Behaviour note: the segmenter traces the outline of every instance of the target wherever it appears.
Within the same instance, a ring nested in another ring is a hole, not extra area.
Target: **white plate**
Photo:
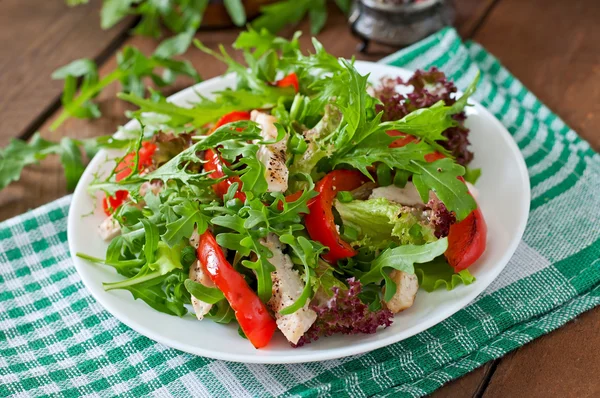
[[[92,264],[74,256],[77,251],[103,258],[107,245],[97,234],[97,227],[104,217],[101,209],[85,191],[92,178],[92,174],[100,168],[107,154],[101,151],[92,161],[83,175],[75,191],[68,218],[68,235],[70,251],[76,268],[88,290],[104,308],[129,327],[150,338],[171,347],[194,354],[218,359],[251,363],[293,363],[328,360],[366,352],[400,341],[427,329],[442,321],[464,307],[475,298],[498,276],[513,254],[522,236],[528,217],[530,197],[529,180],[524,160],[513,139],[497,119],[478,103],[467,109],[468,116],[467,125],[471,130],[470,138],[475,156],[472,167],[482,167],[482,175],[477,184],[479,195],[478,199],[488,226],[488,239],[486,252],[470,269],[478,281],[468,286],[459,286],[452,291],[440,290],[430,293],[420,291],[412,307],[396,316],[393,325],[372,335],[336,336],[325,338],[297,349],[292,348],[278,332],[266,349],[257,350],[247,341],[239,337],[236,325],[223,326],[209,321],[200,322],[190,315],[180,318],[157,312],[139,300],[134,300],[128,291],[104,291],[101,283],[123,279],[108,267]],[[235,80],[231,76],[212,79],[177,93],[170,98],[173,102],[183,106],[196,98],[195,90],[205,95],[232,85]],[[404,69],[365,62],[356,62],[357,69],[362,73],[371,73],[371,80],[375,81],[384,76],[400,76],[407,79],[412,73]],[[94,215],[86,216],[90,211],[95,206]]]

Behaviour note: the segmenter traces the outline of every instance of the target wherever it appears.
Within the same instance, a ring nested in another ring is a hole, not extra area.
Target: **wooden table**
[[[94,121],[70,120],[52,134],[47,128],[59,111],[62,82],[50,80],[51,71],[76,58],[87,57],[97,60],[104,75],[115,66],[115,53],[125,45],[133,44],[149,54],[157,45],[150,39],[128,36],[127,32],[136,22],[132,17],[106,32],[99,28],[99,1],[69,10],[62,0],[47,1],[0,0],[0,146],[6,145],[11,137],[29,138],[35,131],[41,131],[45,138],[56,139],[63,135],[81,138],[111,133],[127,119],[122,115],[127,106],[115,99],[118,87],[109,87],[99,98],[104,117]],[[600,2],[596,0],[457,0],[458,15],[456,25],[463,38],[476,40],[498,57],[507,68],[596,149],[600,148]],[[435,396],[533,397],[538,396],[600,396],[600,307],[585,314],[562,328],[527,345],[501,359],[492,362],[435,392]],[[0,193],[0,220],[13,216],[67,194],[61,168],[56,159],[47,159],[39,166],[28,168],[21,179]],[[356,54],[357,41],[349,33],[343,16],[333,9],[327,27],[318,37],[334,55],[348,57],[355,55],[358,59],[377,60],[394,50],[375,46],[369,55]],[[223,73],[224,67],[195,49],[191,49],[184,57],[192,61],[205,79]],[[197,36],[213,49],[218,43],[230,44],[237,35],[237,30],[201,31]],[[174,93],[190,84],[190,80],[180,79],[172,89]],[[308,31],[304,22],[299,28]]]

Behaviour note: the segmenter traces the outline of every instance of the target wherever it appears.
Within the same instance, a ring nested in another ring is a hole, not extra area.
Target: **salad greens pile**
[[[262,319],[261,331],[274,321],[294,346],[334,333],[371,333],[391,323],[393,314],[411,305],[419,283],[426,291],[472,283],[475,278],[463,267],[451,266],[444,256],[455,243],[451,229],[479,211],[462,177],[466,171],[446,144],[448,129],[464,128],[462,113],[477,84],[477,78],[460,98],[442,99],[395,118],[386,113],[387,105],[374,93],[368,75],[359,74],[352,61],[333,57],[313,38],[314,53],[301,52],[297,34],[290,41],[276,36],[266,29],[243,31],[232,46],[243,53],[245,66],[234,60],[223,46],[215,53],[196,40],[195,46],[225,63],[236,79],[236,86],[202,97],[185,108],[172,103],[155,92],[147,99],[137,78],[124,81],[128,88],[118,96],[140,108],[129,115],[139,121],[139,129],[129,132],[129,140],[97,139],[95,145],[124,149],[108,175],[97,175],[87,190],[104,195],[104,207],[113,232],[104,259],[78,253],[83,259],[113,267],[125,280],[104,284],[105,290],[124,289],[159,312],[184,317],[192,303],[204,303],[205,317],[220,323],[239,322],[242,332],[257,348],[265,345],[271,337],[257,337],[255,321],[248,321],[250,310],[235,300],[236,293],[264,309],[252,315]],[[72,148],[93,143],[64,140],[58,145],[37,139],[28,147],[17,143],[0,154],[13,160],[16,169],[49,153],[59,153],[70,164],[82,164]],[[60,73],[70,82],[83,75],[86,88],[75,98],[72,91],[64,95],[66,113],[77,116],[81,110],[93,114],[95,108],[88,101],[103,83],[88,64],[73,64]],[[166,60],[156,53],[137,74],[160,79],[152,70]],[[171,72],[198,76],[186,63],[168,64]],[[387,195],[387,191],[414,194],[411,204]],[[413,298],[401,309],[391,304],[407,294]],[[274,178],[284,179],[287,189],[273,189]],[[290,316],[303,328],[299,333],[290,330]],[[2,171],[0,184],[16,179]],[[194,276],[197,272],[210,275],[211,283]],[[124,55],[119,67],[126,68],[127,57],[140,55]],[[256,115],[275,121],[267,126]],[[73,166],[72,176],[80,173],[81,166]],[[115,79],[125,76],[118,68]],[[285,171],[272,165],[279,161]]]

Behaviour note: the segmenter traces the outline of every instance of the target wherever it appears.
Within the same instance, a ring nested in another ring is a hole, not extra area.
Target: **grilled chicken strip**
[[[104,220],[98,227],[99,234],[104,241],[109,241],[121,234],[121,228],[119,223],[114,219],[112,215]]]
[[[194,281],[199,283],[207,287],[215,288],[216,287],[208,275],[207,275],[199,261],[197,261],[190,267],[189,274],[189,278]],[[193,296],[191,296],[191,303],[195,313],[198,320],[202,320],[205,315],[211,310],[213,304],[206,303],[197,299]]]
[[[258,151],[257,157],[266,166],[266,177],[268,185],[267,192],[285,192],[288,187],[288,182],[289,172],[286,165],[287,153],[287,139],[285,138],[276,143],[268,145],[261,145]],[[256,122],[261,128],[261,136],[266,140],[275,140],[277,137],[277,127],[273,124],[277,121],[274,116],[266,114],[256,110],[251,111],[251,120]]]
[[[397,289],[393,297],[386,304],[387,308],[394,313],[400,312],[412,306],[419,287],[418,280],[416,275],[397,270],[393,270],[390,274],[391,279],[396,283]]]
[[[384,198],[389,200],[406,206],[416,207],[417,206],[425,206],[416,188],[412,182],[408,182],[403,189],[393,185],[375,188],[369,197],[369,199]]]
[[[307,302],[304,307],[292,314],[286,315],[279,314],[280,310],[294,303],[301,294],[304,287],[304,283],[296,270],[292,269],[292,262],[289,256],[282,252],[283,246],[278,237],[274,233],[269,233],[266,238],[261,239],[260,243],[269,249],[273,253],[273,257],[268,260],[277,268],[271,275],[273,284],[272,291],[272,296],[267,305],[275,314],[277,326],[288,340],[292,343],[296,344],[303,335],[311,326],[315,322],[317,315],[313,310],[308,308],[309,303]]]

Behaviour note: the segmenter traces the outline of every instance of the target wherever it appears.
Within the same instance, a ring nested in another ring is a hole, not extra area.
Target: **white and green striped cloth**
[[[0,224],[0,396],[170,396],[355,396],[423,396],[450,381],[554,329],[600,303],[600,162],[597,154],[478,44],[462,43],[454,30],[447,29],[382,61],[411,69],[438,66],[464,89],[478,68],[482,74],[482,81],[475,98],[492,111],[511,132],[525,157],[532,184],[531,216],[522,241],[505,271],[477,300],[442,323],[405,341],[363,355],[318,363],[287,365],[261,365],[232,363],[194,356],[168,348],[134,332],[109,314],[86,291],[71,262],[67,246],[66,218],[70,201],[67,197]]]

